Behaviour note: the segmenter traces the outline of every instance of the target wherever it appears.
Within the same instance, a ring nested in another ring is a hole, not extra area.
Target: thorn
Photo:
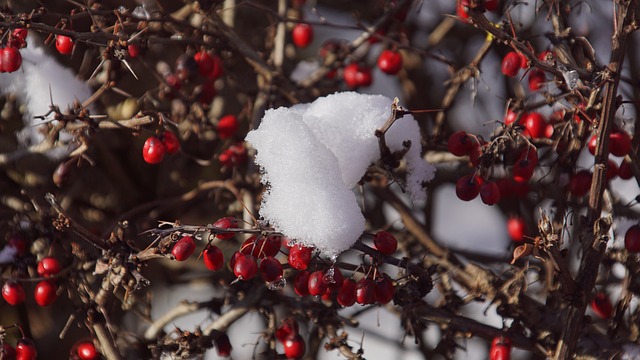
[[[123,59],[122,61],[135,78],[136,80],[140,80],[139,79],[126,60]]]
[[[96,68],[88,80],[91,80],[96,75],[99,70],[103,65],[106,60],[106,59],[103,58],[99,65]]]

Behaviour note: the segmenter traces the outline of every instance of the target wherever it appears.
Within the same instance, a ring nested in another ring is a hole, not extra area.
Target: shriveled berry
[[[177,261],[184,261],[190,257],[193,253],[196,247],[194,239],[190,236],[184,236],[179,240],[175,243],[172,249],[172,254]]]
[[[480,186],[479,182],[474,174],[470,174],[462,177],[456,182],[456,194],[458,198],[464,201],[470,201],[476,198],[480,191]]]
[[[469,155],[473,148],[475,143],[472,139],[466,132],[462,131],[456,131],[449,137],[447,145],[448,151],[454,155],[459,156]]]
[[[282,277],[283,273],[283,268],[279,260],[275,258],[270,256],[263,259],[260,263],[260,270],[262,278],[267,282],[272,282]]]
[[[480,195],[481,199],[485,204],[489,205],[493,205],[499,202],[500,198],[500,188],[495,182],[491,181],[487,181],[480,186]]]
[[[576,173],[571,175],[569,182],[568,187],[569,192],[575,197],[582,197],[586,195],[589,191],[591,187],[592,179],[593,174],[588,170],[581,170]]]
[[[393,282],[386,273],[381,275],[375,282],[375,295],[376,301],[380,304],[386,304],[390,302],[393,298],[395,293],[395,288]]]
[[[389,232],[385,231],[378,231],[374,236],[374,245],[379,252],[385,255],[392,255],[397,249],[398,242],[394,235]]]

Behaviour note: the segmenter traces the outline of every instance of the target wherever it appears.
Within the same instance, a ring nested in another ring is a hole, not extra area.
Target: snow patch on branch
[[[260,215],[277,230],[305,245],[314,246],[330,256],[334,256],[351,247],[365,229],[365,221],[352,190],[365,173],[370,165],[380,159],[379,146],[375,131],[383,126],[391,115],[392,99],[379,95],[365,95],[346,91],[318,99],[312,103],[267,110],[258,129],[251,131],[245,139],[257,150],[256,163],[263,169],[262,181],[267,187],[260,209]],[[412,115],[406,115],[394,123],[385,135],[387,145],[392,152],[403,150],[403,143],[408,140],[412,143],[405,157],[407,168],[406,186],[413,201],[422,200],[427,196],[422,183],[432,179],[436,169],[422,159],[421,152],[420,129]]]

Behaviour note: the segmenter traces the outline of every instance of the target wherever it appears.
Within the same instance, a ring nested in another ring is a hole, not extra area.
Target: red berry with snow
[[[313,248],[304,246],[299,244],[295,244],[297,245],[292,246],[289,252],[288,259],[289,264],[295,269],[300,270],[306,270],[312,257]]]

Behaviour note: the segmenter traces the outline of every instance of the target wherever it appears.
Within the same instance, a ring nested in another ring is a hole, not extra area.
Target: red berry
[[[372,304],[376,302],[375,291],[375,283],[370,278],[366,277],[359,280],[356,284],[356,300],[359,304],[364,305]]]
[[[512,172],[513,172],[513,177],[515,181],[520,182],[525,182],[529,180],[533,175],[536,165],[533,161],[526,159],[520,159],[514,164]]]
[[[206,78],[212,82],[219,78],[223,73],[224,72],[222,59],[218,56],[217,55],[213,55],[213,69],[209,75]]]
[[[640,252],[640,225],[634,225],[629,228],[625,234],[625,247],[627,251],[632,253],[636,253]],[[3,295],[4,293],[4,287],[3,289]]]
[[[22,234],[18,233],[13,233],[10,237],[8,242],[8,246],[15,248],[19,256],[20,255],[24,255],[25,252],[27,248],[27,240]]]
[[[493,205],[500,201],[500,190],[499,185],[492,181],[484,182],[480,187],[480,195],[481,199],[485,204],[489,205]]]
[[[344,307],[348,307],[354,305],[356,301],[356,282],[352,279],[345,279],[338,293],[337,297],[337,301],[340,305]]]
[[[25,28],[15,28],[12,33],[13,40],[18,42],[17,43],[22,46],[18,46],[18,47],[22,47],[25,45],[26,39],[28,35],[28,30]]]
[[[165,131],[162,138],[162,142],[164,145],[167,153],[172,154],[174,154],[178,152],[180,148],[180,143],[176,135],[169,131]]]
[[[27,338],[23,338],[18,341],[16,347],[16,360],[35,360],[37,357],[37,352],[33,341]]]
[[[80,359],[85,360],[94,360],[99,358],[99,355],[92,341],[83,341],[77,345],[77,353]]]
[[[536,91],[540,89],[545,82],[546,81],[546,77],[545,73],[542,69],[534,68],[536,69],[532,69],[530,73],[529,72],[528,83],[529,89],[532,91]]]
[[[59,53],[63,55],[67,55],[71,54],[74,46],[74,42],[71,38],[64,35],[56,35],[56,48],[59,52]]]
[[[22,61],[22,57],[18,49],[14,47],[7,47],[0,50],[0,55],[1,57],[0,62],[2,65],[2,70],[5,72],[13,72],[19,69],[21,65]]]
[[[299,296],[304,296],[309,295],[309,288],[308,286],[310,274],[307,270],[302,270],[297,273],[294,279],[293,286],[295,293]]]
[[[498,337],[495,337],[492,342],[489,359],[492,360],[509,360],[510,358],[511,347],[511,343],[509,339],[502,336]]]
[[[498,10],[499,6],[499,0],[486,0],[484,6],[485,4],[485,9],[489,11],[494,11]]]
[[[613,312],[613,306],[608,296],[602,292],[598,292],[595,296],[591,303],[591,307],[595,314],[601,318],[606,319],[610,318]]]
[[[313,40],[313,35],[314,35],[312,26],[308,24],[303,23],[299,23],[294,26],[292,33],[292,38],[294,45],[300,48],[304,48],[310,45]]]
[[[344,280],[341,270],[334,265],[327,269],[324,274],[323,280],[327,285],[330,290],[338,290],[342,287]]]
[[[229,148],[224,150],[219,156],[219,160],[222,166],[230,168],[231,167],[241,165],[247,162],[248,159],[246,147],[244,146],[242,142],[240,142],[230,146]]]
[[[501,68],[502,73],[507,76],[512,77],[516,76],[522,65],[522,60],[521,56],[517,53],[512,51],[505,55],[502,61]]]
[[[262,253],[266,256],[276,256],[278,253],[282,244],[283,236],[279,235],[270,235],[265,239]]]
[[[143,158],[147,163],[152,164],[156,164],[161,162],[166,152],[166,148],[163,142],[159,139],[155,137],[149,137],[144,143],[142,152],[143,154]]]
[[[14,348],[5,342],[2,347],[0,351],[0,359],[16,360],[16,352]]]
[[[202,85],[201,91],[198,100],[202,105],[209,106],[210,104],[213,100],[217,92],[213,82],[214,81],[206,79]]]
[[[295,269],[300,270],[306,270],[311,259],[313,251],[313,248],[304,246],[299,244],[297,244],[291,247],[288,257],[288,261],[291,266]]]
[[[466,132],[462,131],[456,131],[449,137],[447,145],[448,151],[454,155],[459,156],[469,155],[474,147],[476,143]]]
[[[592,135],[589,140],[588,143],[588,151],[593,155],[595,155],[597,143],[597,137],[596,135]]]
[[[467,0],[466,5],[462,3],[464,2],[462,1],[458,1],[456,8],[456,12],[458,16],[459,17],[465,21],[469,18],[468,12],[468,2]]]
[[[387,304],[392,300],[395,293],[395,288],[391,279],[386,274],[382,274],[382,276],[378,278],[375,282],[375,295],[376,301],[380,304]]]
[[[385,255],[392,255],[397,249],[398,242],[394,235],[389,232],[385,231],[378,231],[374,236],[374,245],[379,252]]]
[[[237,251],[233,253],[229,261],[229,266],[231,270],[233,270],[236,260],[237,259],[242,255],[244,255],[239,251]]]
[[[177,261],[184,261],[192,255],[195,250],[196,245],[194,239],[190,236],[185,236],[178,240],[174,245],[172,249],[172,254]]]
[[[231,346],[230,340],[227,334],[225,333],[224,333],[214,339],[214,341],[218,356],[223,357],[229,357],[231,353],[232,349],[232,344]]]
[[[588,170],[582,170],[572,175],[571,175],[568,187],[570,193],[575,197],[582,197],[586,195],[589,191],[591,187],[592,179],[593,174]]]
[[[253,278],[257,274],[258,268],[256,258],[250,255],[240,254],[235,260],[233,268],[234,273],[237,278],[241,280],[249,280]]]
[[[34,297],[37,304],[42,307],[51,305],[56,300],[57,296],[57,288],[54,282],[50,280],[45,280],[37,283],[34,293]]]
[[[401,70],[403,63],[402,55],[399,52],[391,50],[384,50],[380,55],[377,62],[379,69],[385,73],[393,75],[397,74]]]
[[[282,277],[283,273],[283,268],[279,260],[270,256],[263,259],[260,264],[260,271],[263,279],[267,282],[273,282],[277,280]]]
[[[222,117],[219,121],[217,125],[217,131],[220,139],[227,139],[232,137],[238,129],[238,121],[235,115],[229,115]]]
[[[224,257],[223,252],[216,246],[211,244],[207,246],[203,252],[203,258],[205,265],[209,270],[216,271],[222,268],[224,264]]]
[[[223,217],[215,222],[212,226],[223,229],[236,228],[238,227],[238,223],[236,218],[231,217]],[[219,233],[215,235],[220,239],[228,239],[233,237],[235,233],[231,232],[222,232],[224,233]]]
[[[284,342],[288,336],[298,334],[299,330],[297,322],[292,319],[288,319],[283,322],[281,326],[277,328],[275,336],[278,341]]]
[[[542,115],[536,112],[532,112],[524,115],[522,118],[525,128],[524,134],[529,137],[536,138],[541,138],[545,136],[545,132],[547,123]]]
[[[516,242],[522,242],[524,239],[526,229],[526,225],[524,221],[521,217],[510,217],[507,221],[507,231],[511,239]]]
[[[625,159],[626,160],[623,160],[619,167],[618,172],[618,176],[622,179],[627,180],[632,178],[633,174],[630,162]]]
[[[516,121],[518,114],[515,112],[511,110],[508,110],[504,120],[505,125],[510,125]],[[524,118],[525,114],[520,118]]]
[[[127,50],[128,54],[131,59],[137,58],[139,56],[140,50],[139,46],[136,44],[128,44],[127,46]]]
[[[627,155],[631,150],[631,139],[629,135],[624,131],[615,131],[611,133],[609,138],[610,142],[610,152],[615,156],[621,157]]]
[[[289,336],[283,341],[285,357],[288,359],[301,359],[304,355],[306,351],[306,346],[303,338],[298,334],[293,334]]]
[[[479,182],[477,178],[474,174],[470,174],[462,177],[456,182],[456,194],[458,198],[464,201],[470,201],[476,198],[480,191],[480,186]]]
[[[21,284],[14,282],[8,281],[3,285],[2,290],[2,295],[5,300],[9,304],[14,306],[24,302],[25,298],[25,293],[23,288]]]
[[[352,89],[356,88],[360,86],[367,86],[371,85],[372,81],[371,69],[365,65],[361,65],[357,63],[352,63],[344,68],[343,76],[344,80],[348,87]]]
[[[58,274],[61,270],[61,266],[59,262],[56,258],[52,257],[45,257],[38,263],[37,267],[37,271],[39,275],[45,277],[49,277]]]
[[[319,270],[310,274],[308,282],[308,286],[309,294],[313,296],[323,295],[327,290],[327,285],[324,281],[324,273]]]
[[[194,59],[198,65],[199,74],[203,76],[208,76],[214,71],[215,63],[213,56],[208,52],[203,50],[203,51],[198,52],[194,55]]]

